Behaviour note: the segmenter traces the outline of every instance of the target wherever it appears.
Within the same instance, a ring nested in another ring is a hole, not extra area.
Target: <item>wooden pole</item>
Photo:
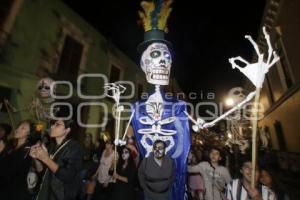
[[[116,118],[115,129],[115,140],[118,139],[118,125],[119,127],[118,122],[119,122],[118,115],[119,115],[118,108],[118,104],[116,104],[116,110],[115,114]],[[115,145],[114,152],[114,173],[116,173],[117,157],[117,145]]]
[[[120,127],[121,111],[119,105],[119,103],[115,104],[117,105],[116,108],[116,118],[115,133],[115,139],[119,139],[120,131]],[[116,172],[117,160],[117,145],[115,145],[114,160],[114,172]]]
[[[258,113],[258,109],[260,94],[260,89],[258,86],[256,89],[254,106],[252,124],[252,165],[251,182],[251,187],[254,188],[255,188],[256,182],[255,178],[256,176],[256,172],[257,154],[257,140],[256,142],[257,135],[257,131]]]

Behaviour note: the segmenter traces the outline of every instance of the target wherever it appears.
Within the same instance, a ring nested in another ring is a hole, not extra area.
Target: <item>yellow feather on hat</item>
[[[171,3],[172,5],[173,0],[165,0],[162,5],[161,12],[160,10],[158,24],[158,29],[163,30],[166,32],[168,32],[167,25],[167,21],[170,14],[172,10],[172,8],[170,8]]]
[[[143,8],[144,12],[143,11],[139,11],[139,15],[143,22],[144,30],[147,31],[151,30],[152,29],[151,20],[152,20],[151,18],[151,14],[153,11],[155,7],[155,6],[154,2],[141,1],[143,2],[141,2],[141,7]]]

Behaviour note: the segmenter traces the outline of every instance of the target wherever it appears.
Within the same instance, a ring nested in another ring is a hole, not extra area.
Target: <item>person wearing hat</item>
[[[134,104],[132,111],[131,124],[133,128],[134,134],[141,158],[150,158],[153,150],[153,145],[156,140],[162,140],[165,144],[165,152],[166,156],[174,160],[175,177],[170,185],[170,199],[175,200],[182,200],[185,198],[186,188],[185,184],[186,180],[186,164],[190,146],[190,135],[188,118],[186,114],[186,102],[173,98],[168,98],[162,90],[162,86],[169,85],[172,62],[172,44],[164,38],[167,31],[167,20],[171,11],[170,6],[173,0],[162,0],[160,1],[145,1],[141,2],[141,6],[144,10],[139,12],[140,17],[142,21],[144,30],[144,41],[138,45],[137,50],[141,55],[140,64],[142,69],[145,74],[147,82],[153,85],[153,93],[146,99],[142,99]]]
[[[189,165],[188,168],[188,172],[191,173],[199,173],[199,171],[204,179],[205,191],[205,199],[214,200],[220,200],[224,199],[226,184],[227,184],[231,181],[231,177],[227,168],[219,164],[222,158],[221,155],[222,151],[219,148],[215,147],[211,147],[209,151],[209,162],[205,161],[201,162],[197,165]]]

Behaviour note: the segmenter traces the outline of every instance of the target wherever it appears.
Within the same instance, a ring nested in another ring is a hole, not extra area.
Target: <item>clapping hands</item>
[[[39,161],[45,162],[49,157],[49,156],[48,152],[45,146],[40,144],[41,143],[38,143],[36,144],[32,146],[31,146],[29,155],[33,158],[36,159],[41,160]]]

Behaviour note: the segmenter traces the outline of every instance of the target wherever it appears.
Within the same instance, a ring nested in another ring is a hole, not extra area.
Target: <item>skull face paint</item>
[[[147,48],[143,53],[141,59],[141,67],[144,72],[146,75],[146,79],[150,84],[159,85],[167,85],[169,84],[169,80],[172,61],[171,55],[169,50],[166,44],[162,43],[152,43],[152,44],[147,47]]]
[[[129,157],[129,151],[126,149],[125,148],[122,152],[122,158],[123,160],[127,160]]]
[[[234,87],[236,88],[232,88],[228,93],[228,95],[234,102],[234,104],[237,104],[244,100],[246,96],[245,97],[244,90],[242,87]]]
[[[51,96],[50,89],[51,89],[51,85],[53,82],[54,81],[50,78],[44,78],[40,79],[37,85],[37,88],[39,97],[43,98],[47,98]]]
[[[165,153],[165,148],[163,144],[161,143],[157,143],[153,148],[154,157],[158,159],[160,159],[164,157]]]

